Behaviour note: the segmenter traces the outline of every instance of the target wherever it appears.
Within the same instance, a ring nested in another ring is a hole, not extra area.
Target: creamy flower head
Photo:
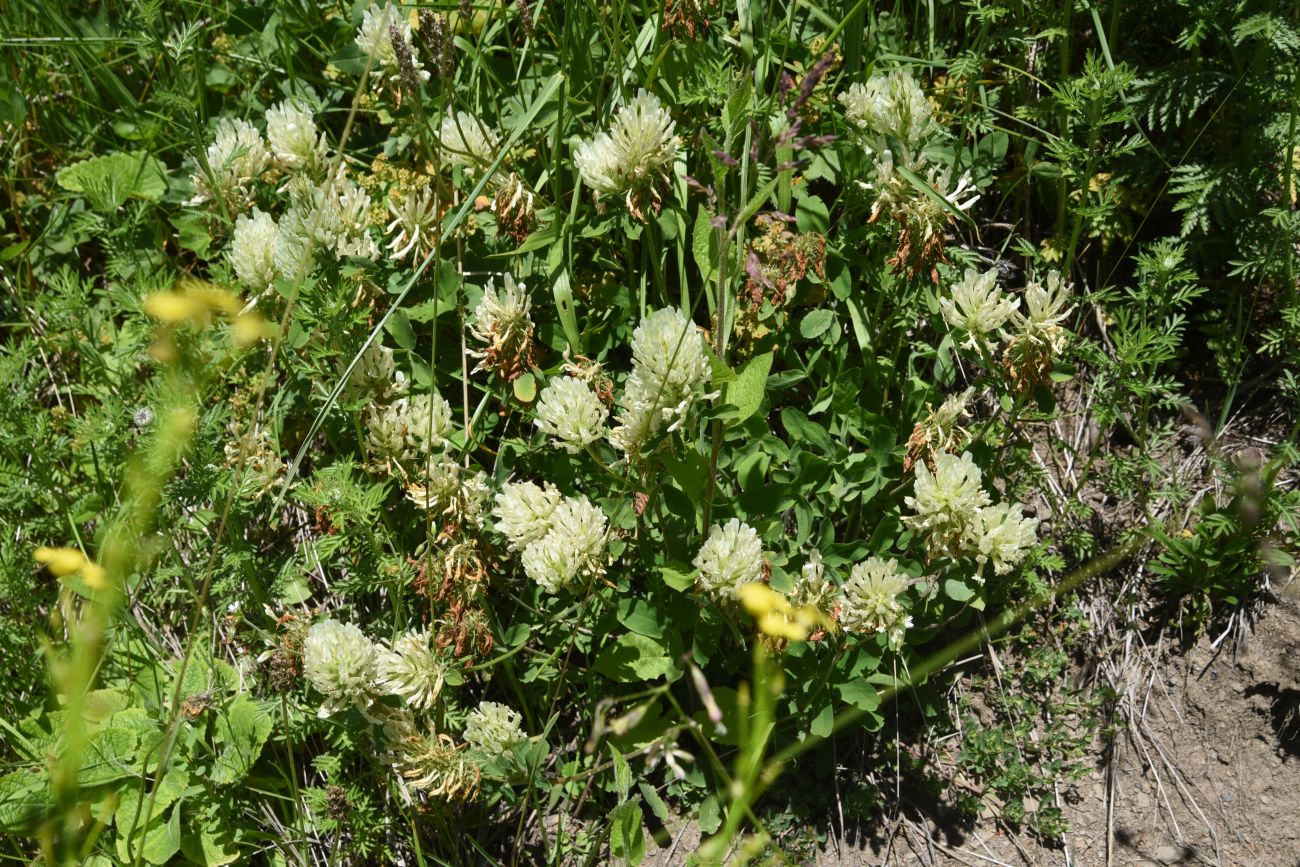
[[[551,513],[546,534],[525,546],[521,560],[528,577],[550,593],[557,593],[580,575],[591,577],[604,573],[606,563],[606,532],[608,521],[602,510],[590,502],[585,496],[566,498]]]
[[[448,660],[432,646],[430,633],[426,630],[407,632],[394,641],[391,647],[380,648],[377,666],[377,683],[382,692],[399,697],[416,710],[432,708],[444,684],[449,665]]]
[[[700,390],[710,380],[711,370],[708,353],[702,336],[692,323],[675,308],[663,308],[652,313],[638,325],[632,340],[633,370],[626,383],[618,426],[609,437],[616,447],[631,455],[638,451],[648,439],[665,426],[672,431],[682,422]]]
[[[848,120],[861,130],[914,146],[924,139],[932,123],[931,108],[918,82],[905,70],[895,70],[885,74],[873,75],[865,85],[856,82],[838,98],[844,106]]]
[[[763,546],[754,528],[734,518],[723,525],[714,524],[692,565],[700,570],[699,585],[704,591],[715,598],[729,597],[734,598],[742,584],[762,581],[764,574]]]
[[[378,81],[387,77],[395,79],[400,76],[400,65],[393,45],[392,30],[396,29],[400,38],[410,44],[414,32],[398,6],[386,1],[382,7],[372,3],[363,14],[363,20],[354,42],[374,63],[370,74]],[[412,52],[415,71],[421,80],[428,80],[430,76]]]
[[[251,216],[241,214],[236,218],[230,250],[230,260],[236,275],[242,285],[248,290],[259,293],[271,288],[279,275],[275,255],[278,232],[276,221],[268,214],[254,207]]]
[[[557,489],[548,482],[544,487],[528,481],[505,483],[497,496],[492,514],[496,519],[496,529],[509,540],[510,550],[521,551],[531,543],[544,537],[551,528],[552,516],[562,499]]]
[[[424,393],[409,397],[402,397],[384,407],[370,407],[368,418],[367,446],[376,459],[396,463],[407,467],[418,466],[421,458],[443,448],[452,428],[450,407],[440,395]]]
[[[910,579],[900,570],[896,561],[873,556],[853,567],[850,578],[841,589],[839,620],[842,627],[848,632],[886,634],[890,647],[896,649],[901,646],[905,631],[913,624],[898,598],[910,585]]]
[[[505,755],[516,745],[528,739],[521,727],[522,717],[518,712],[503,704],[485,701],[467,715],[464,736],[467,743],[493,758]]]
[[[404,373],[397,370],[393,350],[375,341],[367,346],[352,373],[344,390],[345,399],[351,401],[366,397],[386,397],[405,393],[408,387]]]
[[[303,672],[308,681],[326,697],[321,710],[322,717],[353,705],[364,709],[370,703],[375,685],[378,667],[378,651],[374,644],[354,625],[328,619],[312,624],[303,643]]]
[[[924,462],[917,462],[914,468],[915,479],[913,496],[905,497],[905,502],[916,514],[903,519],[911,527],[928,532],[931,552],[958,556],[970,547],[973,535],[979,524],[980,510],[990,505],[990,499],[982,486],[982,473],[967,451],[958,456],[943,452],[933,454],[935,468],[933,474]]]
[[[1058,353],[1063,350],[1067,335],[1061,324],[1074,310],[1074,306],[1068,306],[1072,295],[1072,287],[1058,271],[1050,270],[1045,279],[1045,284],[1030,280],[1025,289],[1024,298],[1028,313],[1015,312],[1013,320],[1021,333]]]
[[[369,212],[371,200],[367,192],[340,171],[318,185],[304,174],[292,179],[288,185],[291,202],[290,207],[280,221],[276,252],[277,266],[285,277],[294,278],[301,271],[304,276],[312,271],[317,251],[338,257],[353,256],[372,259],[378,255],[378,247],[369,233]]]
[[[654,94],[641,90],[631,102],[619,109],[609,132],[600,132],[594,137],[580,142],[574,152],[574,162],[584,182],[594,190],[598,198],[604,195],[623,195],[630,212],[639,216],[643,202],[638,194],[648,193],[656,205],[660,198],[656,186],[666,178],[680,144],[680,139],[674,134],[675,122]]]
[[[582,450],[605,435],[606,408],[588,384],[582,380],[566,377],[558,377],[551,380],[541,393],[536,408],[537,426],[545,434],[553,438],[553,444],[572,454]]]
[[[393,218],[384,230],[392,236],[386,248],[390,251],[390,258],[400,261],[413,251],[415,255],[413,261],[418,262],[434,249],[440,221],[440,212],[437,194],[431,186],[410,189],[404,197],[395,202],[390,199],[387,203],[388,210]]]
[[[327,147],[323,136],[319,135],[313,114],[303,103],[291,99],[287,99],[266,111],[267,136],[273,154],[283,167],[292,170],[312,170],[322,167],[326,161]]]
[[[525,371],[532,363],[532,341],[534,326],[530,313],[531,301],[525,284],[516,282],[508,272],[504,277],[502,288],[498,292],[493,281],[489,281],[469,327],[471,334],[485,348],[470,351],[479,361],[474,371],[494,370],[508,380],[512,380]]]
[[[1004,326],[1017,310],[1017,302],[997,287],[997,268],[981,273],[969,268],[961,280],[951,287],[951,298],[941,298],[939,304],[944,318],[950,326],[965,333],[967,338],[962,345],[976,351],[982,343],[992,346],[1004,335]]]
[[[996,574],[1003,575],[1020,563],[1037,542],[1036,533],[1037,519],[1023,515],[1020,504],[999,503],[982,509],[980,513],[976,558],[982,566],[991,563]]]
[[[242,210],[251,197],[251,185],[270,167],[271,157],[259,131],[246,121],[239,119],[221,118],[217,123],[214,141],[206,148],[205,155],[208,172],[201,168],[191,178],[197,194],[187,203],[191,205],[202,204],[220,197],[233,211]]]
[[[561,537],[549,531],[541,538],[528,544],[520,557],[526,576],[549,593],[558,593],[574,580],[579,570],[577,551]]]
[[[449,164],[469,168],[485,168],[493,161],[499,140],[497,134],[471,113],[458,111],[448,113],[439,127],[439,141],[442,156]]]
[[[448,455],[443,454],[428,460],[424,474],[407,485],[406,492],[407,498],[418,506],[440,517],[447,526],[479,526],[483,509],[490,495],[486,474],[481,471],[472,471],[462,466]]]

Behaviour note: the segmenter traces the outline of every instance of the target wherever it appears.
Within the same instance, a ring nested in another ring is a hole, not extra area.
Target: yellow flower
[[[95,589],[103,587],[106,582],[106,573],[102,567],[86,558],[80,550],[73,548],[54,548],[43,546],[34,551],[35,559],[46,566],[54,575],[61,577],[80,572],[87,585]]]
[[[740,586],[737,591],[737,597],[755,620],[760,631],[770,636],[791,641],[802,641],[808,638],[816,626],[827,626],[828,620],[819,610],[812,606],[793,607],[784,595],[759,582],[751,582]]]

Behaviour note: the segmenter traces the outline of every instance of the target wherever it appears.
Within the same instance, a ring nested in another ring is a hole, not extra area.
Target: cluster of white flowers
[[[1021,313],[1018,308],[1012,317],[1020,334],[1048,348],[1054,353],[1060,353],[1064,348],[1068,333],[1060,326],[1073,310],[1074,306],[1067,306],[1072,294],[1072,286],[1057,270],[1050,270],[1046,276],[1045,285],[1035,280],[1028,282],[1024,291],[1024,297],[1027,313]]]
[[[364,398],[374,398],[385,399],[391,396],[405,393],[408,387],[405,374],[397,369],[393,350],[377,342],[372,342],[363,352],[347,383],[343,393],[345,400],[352,401]]]
[[[435,248],[440,217],[438,195],[432,186],[409,189],[404,196],[395,202],[390,199],[387,204],[392,220],[384,230],[392,236],[387,246],[392,259],[399,261],[414,250],[413,264],[418,264]]]
[[[518,712],[503,704],[483,700],[477,708],[467,714],[464,732],[465,741],[489,757],[494,758],[506,755],[516,745],[528,739],[521,726],[522,718]]]
[[[380,646],[376,670],[376,682],[379,689],[386,694],[398,696],[416,710],[426,710],[432,707],[442,689],[450,665],[448,660],[432,646],[431,635],[427,630],[413,630],[402,635],[393,642],[391,647]]]
[[[369,194],[339,170],[318,186],[303,175],[294,179],[288,186],[290,206],[280,221],[276,252],[277,267],[284,276],[294,278],[301,272],[306,277],[315,265],[315,252],[325,252],[339,258],[352,256],[372,259],[378,256],[378,247],[370,233],[369,213],[371,202]]]
[[[839,610],[839,623],[846,631],[861,633],[882,633],[886,635],[890,647],[894,649],[901,647],[906,629],[911,627],[912,621],[900,602],[900,596],[910,585],[910,579],[900,570],[896,561],[892,559],[887,560],[873,556],[853,567],[848,581],[842,586]]]
[[[327,146],[324,136],[318,133],[313,113],[302,103],[289,98],[266,111],[267,136],[273,155],[283,168],[290,170],[316,171],[324,167],[327,159]]]
[[[935,468],[932,473],[923,461],[915,464],[914,494],[904,500],[916,514],[903,518],[908,525],[926,533],[931,556],[963,557],[972,555],[982,566],[991,562],[997,574],[1004,574],[1020,562],[1036,542],[1035,534],[1037,520],[1023,515],[1020,504],[994,504],[982,485],[982,473],[967,451],[958,456],[943,452],[933,454]]]
[[[552,485],[542,487],[530,482],[506,483],[497,497],[493,513],[498,531],[507,537],[511,550],[522,551],[521,561],[528,577],[548,592],[557,593],[579,575],[591,576],[603,574],[606,565],[607,519],[602,510],[584,496],[563,498]]]
[[[939,303],[942,314],[948,324],[966,335],[963,345],[970,349],[995,346],[1000,339],[1006,336],[1004,326],[1017,310],[1017,302],[997,287],[998,270],[994,268],[982,273],[968,268],[962,279],[950,288],[951,298],[941,298]]]
[[[386,1],[382,7],[374,3],[365,10],[355,43],[373,62],[371,74],[375,81],[394,80],[400,78],[401,68],[393,42],[392,32],[395,28],[399,37],[410,46],[414,32],[399,7]],[[417,57],[412,56],[414,70],[421,80],[428,80],[430,76]]]
[[[222,118],[217,121],[214,141],[205,150],[206,170],[203,166],[190,178],[196,192],[187,204],[198,205],[220,199],[232,213],[240,213],[252,198],[252,183],[261,177],[271,166],[271,155],[259,131],[245,120]]]
[[[757,533],[753,528],[733,517],[724,525],[715,524],[692,564],[699,570],[698,583],[704,591],[715,598],[734,598],[742,585],[763,580],[765,570],[762,545]]]
[[[631,459],[659,429],[676,430],[711,375],[709,357],[703,337],[690,321],[676,308],[663,308],[652,313],[639,324],[632,337],[633,369],[627,380],[617,426],[610,434],[610,441]]]
[[[481,300],[475,309],[469,332],[483,345],[483,349],[470,351],[472,355],[480,360],[474,371],[493,370],[509,380],[515,378],[531,361],[531,347],[534,325],[530,315],[531,303],[525,284],[516,282],[510,274],[505,274],[501,291],[496,290],[494,281],[489,281]]]
[[[241,214],[236,218],[229,254],[230,259],[237,278],[246,289],[259,293],[271,288],[280,274],[275,257],[278,229],[276,222],[271,215],[254,207],[250,216]]]
[[[656,96],[642,89],[631,102],[619,109],[609,132],[601,132],[592,138],[580,141],[574,152],[574,161],[583,181],[594,190],[598,199],[604,195],[624,195],[627,206],[634,215],[640,215],[644,195],[649,194],[655,204],[661,200],[657,187],[666,177],[680,145],[680,139],[674,134],[675,122]]]
[[[413,467],[418,467],[434,452],[441,451],[452,428],[450,407],[442,397],[435,392],[399,398],[388,405],[369,407],[367,423],[367,446],[372,455],[378,462],[398,465],[408,471]]]
[[[809,552],[807,560],[801,568],[799,577],[789,595],[790,602],[797,606],[811,606],[823,612],[827,610],[828,603],[835,594],[836,587],[827,574],[820,551],[815,548]]]
[[[604,436],[607,410],[588,383],[578,378],[558,377],[551,380],[540,395],[535,409],[538,429],[554,439],[554,444],[572,454],[580,451]]]
[[[379,662],[379,650],[356,625],[340,623],[330,618],[313,624],[303,643],[303,671],[306,678],[326,698],[320,712],[323,717],[355,705],[364,711],[375,695]]]
[[[439,141],[442,157],[448,164],[473,169],[485,168],[492,162],[499,140],[497,134],[475,116],[467,112],[458,111],[448,113],[439,127]]]
[[[922,142],[928,133],[932,122],[930,105],[918,82],[907,71],[895,70],[885,74],[874,75],[865,84],[855,83],[839,97],[849,121],[863,131],[914,146]]]

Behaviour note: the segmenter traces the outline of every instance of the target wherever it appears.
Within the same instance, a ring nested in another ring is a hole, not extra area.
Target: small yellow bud
[[[42,546],[35,551],[34,556],[37,561],[45,565],[56,576],[63,576],[75,573],[84,567],[88,562],[80,550],[72,548],[54,548]]]

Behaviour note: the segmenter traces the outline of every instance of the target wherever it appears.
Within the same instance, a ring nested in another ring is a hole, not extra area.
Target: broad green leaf
[[[655,639],[663,638],[668,627],[668,616],[641,596],[624,596],[619,599],[616,612],[617,619],[625,627],[632,632]]]
[[[91,736],[81,763],[79,781],[82,786],[99,785],[135,775],[134,767],[138,737],[137,731],[125,727],[109,726]]]
[[[45,800],[45,794],[48,784],[48,778],[45,773],[33,770],[23,770],[0,777],[0,830],[15,832],[25,829],[29,823],[39,815]]]
[[[613,744],[607,744],[612,757],[615,785],[615,789],[621,801],[627,800],[633,781],[633,773],[626,759]]]
[[[151,201],[159,201],[166,192],[166,166],[161,162],[141,151],[126,153],[121,152],[92,158],[64,167],[57,172],[56,181],[61,188],[70,192],[93,195],[111,186],[121,198],[136,197]]]
[[[722,825],[722,815],[717,795],[711,794],[701,802],[698,812],[698,823],[702,831],[706,834],[714,834]]]
[[[671,816],[669,808],[660,796],[654,786],[645,780],[641,780],[636,783],[643,798],[653,814],[662,822],[666,824]]]
[[[274,724],[274,718],[269,704],[258,702],[245,695],[238,695],[216,720],[215,737],[218,752],[210,774],[211,781],[218,785],[234,783],[246,775],[258,758]]]
[[[869,711],[879,707],[880,701],[878,694],[865,680],[857,679],[844,683],[840,683],[836,688],[840,696],[845,702],[854,706],[861,710]]]
[[[799,199],[796,206],[796,217],[798,228],[804,232],[814,232],[825,235],[829,228],[829,212],[825,203],[820,197],[813,195],[806,195]]]
[[[611,817],[610,847],[612,856],[618,863],[637,865],[643,860],[645,853],[644,831],[642,821],[643,815],[639,804],[633,801],[624,803],[614,810]]]
[[[799,325],[800,332],[806,339],[814,339],[829,331],[835,316],[832,310],[825,308],[820,308],[811,311],[804,316]]]
[[[513,381],[512,388],[515,397],[522,403],[528,404],[533,402],[537,396],[537,390],[536,381],[532,373],[526,372]]]
[[[948,598],[958,602],[964,602],[972,599],[975,595],[975,591],[959,579],[951,578],[945,580],[944,585],[944,591]]]
[[[687,569],[681,569],[665,566],[660,568],[660,574],[665,583],[672,589],[685,592],[691,589],[695,583],[695,573]]]
[[[765,396],[767,378],[773,362],[773,354],[769,352],[755,356],[745,363],[732,381],[725,385],[725,399],[732,409],[726,416],[736,423],[743,422],[757,412]]]
[[[634,633],[626,633],[607,646],[599,653],[595,665],[596,670],[617,681],[628,682],[655,680],[667,674],[675,668],[666,646],[662,641]]]

